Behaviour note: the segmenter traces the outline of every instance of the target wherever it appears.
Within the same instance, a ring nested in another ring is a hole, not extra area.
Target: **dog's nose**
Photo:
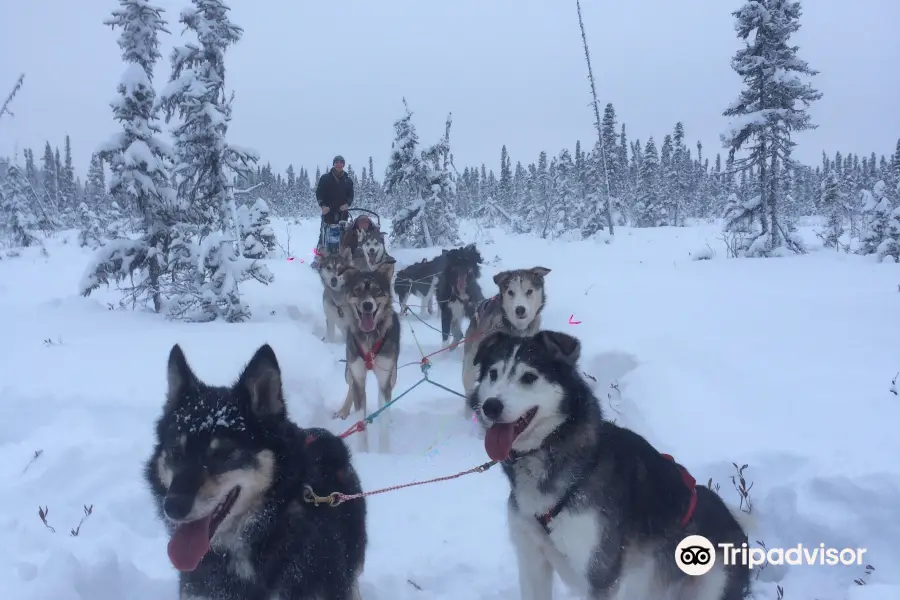
[[[336,286],[337,285],[337,281],[336,277],[332,277],[330,281],[330,285],[332,286]]]
[[[169,494],[164,498],[163,508],[166,515],[170,518],[176,520],[184,519],[191,511],[193,504],[193,496],[185,494]]]
[[[482,411],[485,416],[486,417],[491,420],[497,420],[503,412],[504,407],[502,402],[497,397],[492,397],[485,400],[482,404]]]
[[[523,306],[518,306],[515,308],[515,312],[516,316],[520,317],[524,317],[526,312],[526,308]]]
[[[365,312],[372,312],[374,308],[374,304],[370,301],[366,301],[362,303],[362,307]]]

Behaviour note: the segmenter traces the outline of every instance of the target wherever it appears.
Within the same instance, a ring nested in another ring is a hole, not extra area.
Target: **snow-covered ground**
[[[578,335],[584,344],[580,367],[593,378],[607,415],[643,434],[662,451],[673,454],[702,484],[711,479],[737,511],[733,463],[745,464],[754,518],[749,538],[773,546],[865,547],[874,572],[867,577],[859,567],[767,567],[755,585],[757,598],[774,598],[776,580],[787,600],[900,599],[900,398],[888,390],[900,364],[900,267],[831,251],[784,259],[727,260],[714,225],[691,227],[618,231],[615,244],[547,241],[464,228],[464,239],[477,242],[486,260],[481,285],[487,294],[495,288],[490,277],[501,269],[541,265],[552,269],[544,326]],[[341,345],[324,345],[319,281],[308,265],[317,225],[275,223],[283,246],[289,228],[295,260],[269,260],[276,282],[269,287],[248,283],[245,292],[255,313],[252,323],[191,325],[169,322],[150,313],[109,309],[115,293],[82,299],[75,290],[90,255],[61,236],[48,243],[49,259],[32,250],[0,264],[0,543],[5,550],[0,566],[0,597],[18,600],[176,600],[176,574],[167,557],[165,532],[156,517],[141,476],[164,395],[166,358],[173,343],[181,344],[200,378],[212,383],[230,383],[261,343],[272,343],[284,371],[290,414],[301,425],[322,425],[338,433],[352,424],[330,419],[345,395]],[[450,481],[387,493],[368,500],[370,541],[362,590],[364,600],[495,600],[517,598],[516,568],[505,525],[506,482],[499,469]],[[426,384],[402,399],[384,415],[391,420],[392,455],[354,454],[365,490],[461,472],[488,459],[471,423],[461,419],[460,398]],[[402,364],[420,359],[412,330],[426,353],[440,349],[440,335],[411,316],[404,319]],[[431,379],[460,390],[460,351],[435,355]],[[419,380],[421,373],[415,365],[400,370],[398,393]],[[433,251],[393,251],[401,264],[433,255]],[[711,261],[690,260],[709,243],[719,255]],[[84,505],[94,507],[75,537],[69,533],[84,516]],[[46,528],[38,515],[39,507],[47,507]],[[570,598],[560,583],[557,598]]]

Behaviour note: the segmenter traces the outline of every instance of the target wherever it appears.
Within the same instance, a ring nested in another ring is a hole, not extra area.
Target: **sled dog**
[[[366,379],[368,371],[374,371],[379,386],[379,408],[390,402],[393,389],[396,384],[400,343],[400,325],[398,317],[394,311],[391,284],[395,263],[393,258],[385,260],[375,271],[363,271],[354,266],[347,267],[344,273],[349,312],[346,346],[346,360],[345,377],[349,388],[343,407],[335,414],[336,418],[346,419],[352,408],[365,414],[369,413],[366,397]],[[388,428],[389,415],[384,415],[378,422],[379,452],[389,452]],[[367,431],[360,432],[360,450],[368,452]]]
[[[233,600],[287,598],[299,600],[359,600],[358,578],[363,568],[366,548],[366,505],[361,498],[335,507],[313,505],[304,494],[307,486],[318,495],[361,493],[361,486],[344,442],[324,429],[301,429],[287,417],[279,364],[269,344],[259,348],[232,387],[216,387],[202,382],[193,372],[178,344],[170,352],[168,363],[168,391],[163,412],[156,425],[156,444],[144,471],[158,514],[169,532],[168,556],[179,573],[180,600]]]
[[[366,271],[373,271],[389,259],[393,260],[387,252],[384,233],[379,231],[365,233],[359,246],[359,255],[354,262],[357,268]]]
[[[501,463],[509,482],[508,525],[517,557],[521,600],[550,600],[554,571],[578,596],[591,600],[740,600],[746,596],[750,571],[742,565],[724,565],[720,558],[704,576],[686,576],[676,562],[676,546],[689,535],[705,536],[712,544],[731,543],[739,547],[748,540],[740,524],[715,492],[696,483],[684,467],[659,452],[642,436],[604,420],[599,403],[576,367],[581,345],[577,339],[559,332],[541,331],[530,337],[513,337],[501,331],[484,338],[476,354],[477,382],[468,402],[486,429],[484,442],[487,455]]]
[[[470,319],[465,338],[462,376],[464,391],[467,397],[472,393],[477,373],[474,363],[474,357],[481,341],[487,334],[498,330],[513,335],[524,337],[534,335],[541,327],[541,314],[546,301],[545,284],[545,277],[552,270],[539,266],[528,269],[523,269],[504,271],[496,274],[492,279],[499,289],[498,294],[480,303],[475,312],[475,319]],[[464,416],[467,420],[472,418],[471,412],[466,404]]]
[[[401,307],[401,314],[406,314],[409,296],[414,295],[421,299],[421,303],[419,315],[423,318],[427,310],[428,315],[434,314],[434,300],[438,282],[438,276],[444,268],[446,263],[446,249],[442,254],[430,260],[426,259],[408,266],[398,272],[394,285],[394,290]]]
[[[474,318],[475,307],[484,299],[478,280],[483,260],[474,243],[464,247],[451,249],[445,253],[446,262],[439,275],[436,293],[441,317],[442,340],[446,344],[452,332],[453,341],[449,349],[454,350],[463,338],[462,321],[463,317]]]
[[[348,309],[346,295],[344,288],[345,279],[344,274],[346,264],[343,258],[337,254],[332,254],[320,259],[319,275],[323,285],[322,300],[326,323],[326,341],[332,344],[335,340],[335,329],[340,330],[345,336],[348,319]]]

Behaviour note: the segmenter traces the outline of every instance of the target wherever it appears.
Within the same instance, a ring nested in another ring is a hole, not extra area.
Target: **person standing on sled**
[[[324,234],[326,225],[336,225],[342,220],[349,220],[348,208],[352,205],[354,194],[353,182],[344,170],[345,162],[343,157],[339,155],[333,158],[333,168],[321,176],[316,187],[316,198],[321,210],[322,220],[317,247],[318,253],[324,252]],[[318,266],[318,254],[312,263],[313,269]]]

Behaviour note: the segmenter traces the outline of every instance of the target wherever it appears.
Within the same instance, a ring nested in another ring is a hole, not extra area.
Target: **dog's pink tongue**
[[[209,532],[210,518],[208,517],[181,525],[177,528],[172,536],[168,545],[168,554],[171,562],[175,568],[182,572],[195,570],[209,549],[210,545]]]
[[[374,314],[362,313],[360,317],[360,328],[365,332],[370,332],[375,329]]]
[[[495,461],[502,461],[508,458],[511,452],[512,446],[515,439],[515,424],[495,424],[486,431],[484,443],[486,452],[491,459]]]
[[[461,292],[461,293],[465,291],[467,282],[466,277],[462,276],[459,276],[457,280],[457,291]]]

